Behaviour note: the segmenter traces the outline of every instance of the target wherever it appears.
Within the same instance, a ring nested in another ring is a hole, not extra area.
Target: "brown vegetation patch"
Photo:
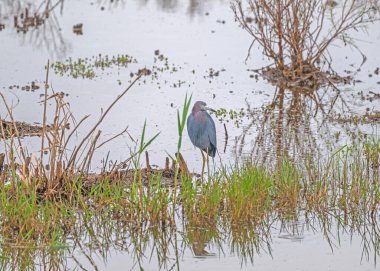
[[[374,123],[379,123],[380,121],[380,111],[376,111],[372,112],[366,112],[365,114],[361,115],[343,115],[339,114],[331,116],[329,120],[339,123],[357,124]]]
[[[104,171],[98,174],[96,173],[91,173],[86,176],[86,186],[90,187],[94,184],[96,184],[105,180],[116,181],[121,181],[127,184],[131,184],[134,180],[136,171],[137,171],[137,179],[142,182],[143,185],[148,186],[152,180],[156,181],[158,179],[152,177],[160,176],[160,181],[161,185],[166,186],[174,186],[175,170],[175,162],[172,158],[171,166],[169,168],[169,157],[166,157],[165,163],[165,167],[162,169],[156,168],[152,168],[149,162],[149,156],[147,151],[146,154],[146,168],[133,169],[125,168],[129,164],[128,161],[123,162],[116,166],[112,170],[108,171]],[[182,155],[179,153],[179,173],[177,177],[178,180],[181,180],[184,175],[191,176],[186,163]]]
[[[4,138],[6,139],[12,137],[38,136],[42,136],[43,130],[42,126],[29,124],[25,122],[15,121],[16,122],[1,120],[0,118],[0,126],[1,124],[0,133],[0,138]],[[46,131],[48,132],[52,129],[51,128],[48,124],[46,127]]]
[[[14,26],[17,30],[17,32],[21,32],[25,33],[29,31],[29,29],[30,29],[36,28],[44,24],[45,20],[45,16],[48,16],[47,13],[40,15],[36,13],[31,16],[30,16],[28,7],[27,9],[26,7],[25,11],[20,14],[20,16],[14,16]]]
[[[317,67],[313,67],[305,63],[301,69],[302,73],[301,75],[295,72],[295,70],[291,68],[287,68],[283,70],[279,70],[278,68],[274,67],[268,67],[254,71],[261,75],[270,82],[274,84],[292,88],[293,87],[306,87],[312,89],[316,89],[322,86],[332,84],[347,84],[353,81],[351,76],[340,76],[334,73],[327,71],[326,72]]]

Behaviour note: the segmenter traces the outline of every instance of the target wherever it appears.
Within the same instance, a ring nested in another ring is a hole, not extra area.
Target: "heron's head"
[[[193,114],[195,114],[201,111],[207,111],[207,110],[215,112],[215,110],[206,106],[208,105],[205,102],[201,101],[197,101],[194,105],[192,111]]]

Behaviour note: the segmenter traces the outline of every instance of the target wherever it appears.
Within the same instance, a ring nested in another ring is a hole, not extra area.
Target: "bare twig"
[[[117,97],[106,110],[101,116],[99,120],[82,140],[75,150],[72,154],[67,166],[67,168],[69,168],[74,165],[72,164],[74,163],[78,153],[81,149],[83,145],[87,140],[94,132],[97,128],[102,122],[114,105],[125,95],[140,78],[144,75],[143,73],[139,73],[138,75],[131,83],[124,92]]]
[[[107,143],[117,138],[118,137],[119,137],[125,133],[129,133],[127,131],[128,127],[127,126],[124,130],[112,137],[104,141],[97,146],[96,146],[95,150],[100,148]]]

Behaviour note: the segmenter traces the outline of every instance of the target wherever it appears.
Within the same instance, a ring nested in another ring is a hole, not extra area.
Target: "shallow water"
[[[370,220],[356,229],[344,225],[328,215],[323,218],[328,218],[328,224],[315,213],[307,213],[309,215],[301,214],[293,219],[271,217],[260,225],[234,228],[220,225],[226,232],[214,228],[186,227],[178,221],[176,230],[167,227],[158,229],[147,225],[133,233],[128,230],[128,226],[110,220],[97,224],[87,224],[89,234],[84,234],[79,229],[80,237],[75,237],[76,231],[72,241],[68,240],[70,249],[64,253],[60,263],[61,269],[77,267],[82,270],[137,270],[141,267],[145,270],[197,270],[251,270],[255,268],[262,270],[377,270],[375,263],[378,256],[374,244],[379,241],[374,232]],[[51,264],[59,261],[52,256],[48,256],[44,261]],[[38,257],[38,262],[44,262]],[[93,223],[97,220],[94,216]]]
[[[0,22],[6,25],[0,32],[2,63],[0,67],[0,89],[12,103],[15,119],[32,123],[41,123],[44,68],[48,59],[52,62],[106,55],[128,54],[138,60],[127,67],[116,67],[95,70],[95,79],[74,79],[66,74],[62,76],[50,69],[49,82],[54,91],[63,91],[74,115],[79,119],[86,114],[91,115],[86,128],[95,122],[100,114],[128,85],[131,80],[130,73],[142,68],[165,67],[165,61],[159,60],[156,51],[168,58],[169,69],[158,73],[158,79],[148,77],[135,86],[110,113],[101,127],[103,140],[113,136],[128,126],[129,133],[138,140],[143,124],[146,119],[148,137],[160,131],[161,134],[149,149],[151,163],[163,166],[166,153],[173,154],[177,146],[177,109],[181,110],[186,92],[193,95],[193,101],[204,100],[210,107],[245,112],[245,116],[227,122],[228,117],[216,122],[219,153],[215,165],[234,163],[237,158],[257,160],[268,163],[278,156],[288,156],[297,161],[309,155],[321,156],[364,135],[379,135],[379,124],[354,124],[335,120],[329,116],[331,103],[335,102],[332,111],[347,115],[363,114],[368,110],[380,111],[379,88],[380,76],[374,73],[380,60],[378,50],[380,35],[379,22],[369,25],[367,33],[354,33],[361,51],[369,57],[363,65],[361,55],[354,49],[337,42],[329,51],[333,58],[333,68],[339,73],[345,75],[348,69],[359,82],[354,85],[339,86],[340,92],[330,88],[319,90],[314,98],[304,94],[276,88],[263,79],[250,76],[254,74],[250,69],[259,68],[269,63],[256,46],[245,64],[250,38],[235,22],[228,1],[219,0],[199,1],[137,1],[82,1],[66,0],[57,5],[43,25],[23,33],[13,28],[13,15],[19,15],[30,3],[26,1],[0,2]],[[211,244],[207,244],[207,251],[216,255],[199,257],[188,248],[181,251],[180,270],[233,269],[290,270],[376,270],[373,259],[361,259],[361,238],[357,236],[343,235],[338,246],[332,250],[319,229],[316,233],[307,229],[296,235],[282,234],[277,227],[271,228],[272,257],[266,250],[256,255],[253,262],[242,263],[238,253],[232,253],[229,242],[223,242],[223,252]],[[101,160],[110,150],[112,160],[121,161],[127,159],[134,144],[127,135],[103,147],[94,157],[93,170],[99,170]],[[117,248],[107,252],[107,260],[97,256],[95,261],[100,270],[134,269],[136,262],[129,253],[123,253]],[[200,171],[201,156],[185,135],[182,151],[190,170]],[[39,149],[38,138],[23,138],[31,154]],[[146,257],[143,266],[145,270],[157,270],[157,257]],[[33,81],[41,87],[33,92],[20,89]],[[73,25],[83,23],[83,36],[73,33]],[[264,114],[262,108],[272,103],[276,106]],[[79,262],[86,262],[86,257],[78,252]],[[224,123],[229,135],[226,149]],[[218,76],[210,76],[210,69],[220,72]],[[0,116],[5,117],[5,109],[0,107]],[[39,6],[31,3],[30,13]],[[78,139],[87,131],[78,132]],[[84,264],[90,271],[92,266]],[[74,268],[75,262],[68,265]]]
[[[161,134],[150,151],[151,162],[163,166],[165,153],[174,154],[177,144],[176,110],[181,108],[186,93],[193,94],[193,101],[203,100],[216,109],[223,108],[238,112],[247,110],[247,104],[252,108],[260,108],[277,99],[276,88],[262,79],[257,80],[250,77],[253,73],[246,70],[260,67],[268,63],[256,47],[246,65],[245,60],[250,40],[247,34],[237,27],[227,1],[190,2],[186,1],[120,1],[113,2],[65,1],[63,6],[58,5],[44,25],[25,33],[17,33],[12,26],[12,19],[4,20],[9,23],[0,34],[2,39],[3,63],[1,68],[3,92],[14,102],[14,112],[16,119],[31,123],[42,122],[42,104],[40,103],[45,73],[43,68],[49,58],[51,61],[94,57],[99,54],[111,56],[125,54],[133,56],[139,62],[126,68],[113,68],[95,71],[98,76],[93,79],[73,79],[67,76],[60,76],[51,71],[49,80],[54,91],[62,91],[68,94],[66,99],[77,119],[91,113],[91,118],[87,123],[88,127],[97,120],[102,108],[106,108],[125,88],[131,79],[130,74],[140,68],[156,66],[163,67],[164,63],[158,60],[154,53],[156,49],[167,58],[170,69],[177,68],[175,72],[165,71],[158,75],[158,79],[148,80],[133,88],[111,112],[101,127],[104,139],[113,136],[128,126],[130,134],[138,140],[145,119],[148,124],[147,135]],[[361,68],[361,55],[353,49],[338,44],[330,50],[334,58],[334,68],[339,72],[350,70],[356,72],[355,79],[365,81],[354,86],[343,86],[339,97],[330,89],[318,92],[321,99],[318,103],[300,94],[304,101],[298,110],[312,112],[313,118],[305,123],[296,120],[296,125],[306,129],[306,136],[318,137],[318,131],[324,129],[325,141],[318,141],[318,145],[331,145],[329,141],[339,132],[344,145],[351,134],[347,129],[347,125],[338,124],[327,120],[321,109],[329,111],[328,105],[336,98],[335,111],[362,114],[368,109],[379,110],[379,100],[375,99],[371,102],[360,99],[359,90],[366,95],[371,91],[378,94],[376,82],[380,80],[373,72],[376,68],[378,29],[375,25],[369,25],[369,35],[362,35],[361,50],[371,56]],[[251,120],[243,116],[238,127],[231,121],[227,123],[228,136],[228,147],[224,153],[225,132],[221,122],[217,122],[218,148],[223,163],[234,161],[237,147],[238,153],[250,154],[259,134],[264,132],[264,126],[255,119],[255,125],[247,131],[249,137],[242,142],[241,137]],[[125,136],[102,149],[94,159],[94,170],[109,150],[114,161],[129,158],[129,147],[135,145]],[[191,169],[199,170],[202,158],[185,137],[182,152]],[[37,81],[40,88],[33,93],[9,87],[15,85],[24,86],[33,81]],[[294,95],[286,90],[284,97],[283,112],[294,106]],[[378,127],[362,127],[352,126],[348,128],[355,133],[359,128],[372,135]],[[73,25],[83,23],[83,35],[73,34]],[[218,77],[208,77],[210,68],[220,72]],[[273,142],[265,143],[266,152],[273,152]],[[33,142],[37,139],[25,139],[30,142],[30,151],[33,152]],[[282,110],[276,107],[272,112],[276,115]],[[315,108],[321,105],[320,109],[314,118]],[[277,140],[285,135],[281,133],[275,136]],[[6,10],[8,3],[3,3],[2,10]],[[6,18],[8,13],[3,13],[2,17]],[[55,47],[50,46],[54,39]],[[177,82],[183,82],[179,88]],[[284,121],[281,126],[287,127]]]

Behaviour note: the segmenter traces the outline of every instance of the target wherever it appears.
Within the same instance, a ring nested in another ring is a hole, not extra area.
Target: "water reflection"
[[[212,2],[216,2],[218,4],[228,4],[228,1],[221,0],[217,1],[213,0],[185,0],[187,1],[179,0],[150,0],[152,1],[146,0],[138,0],[136,1],[140,1],[142,5],[146,5],[152,2],[156,2],[158,8],[164,11],[172,12],[176,12],[180,10],[184,7],[186,7],[187,15],[191,17],[208,14],[209,12],[206,7],[209,7]]]
[[[338,88],[332,85],[320,88],[320,90],[304,88],[286,88],[280,85],[276,87],[276,91],[272,100],[269,104],[265,105],[260,108],[252,108],[248,105],[248,113],[250,121],[243,129],[242,133],[236,140],[234,149],[235,157],[243,157],[255,163],[266,164],[270,164],[278,158],[284,158],[294,161],[300,161],[311,158],[318,158],[318,156],[326,154],[334,149],[342,136],[343,131],[346,136],[354,137],[361,133],[358,129],[358,123],[352,123],[348,125],[333,116],[344,116],[352,111],[350,103]],[[251,141],[253,148],[247,151],[244,147]],[[256,130],[256,136],[252,139],[251,135],[255,133]],[[337,131],[336,126],[342,126]]]
[[[35,1],[31,2],[25,1],[2,1],[0,4],[0,21],[8,21],[8,26],[12,17],[13,19],[13,29],[21,39],[21,45],[30,44],[37,48],[44,48],[51,54],[61,57],[65,55],[68,49],[68,45],[63,36],[60,28],[59,19],[57,12],[62,15],[64,0],[58,0],[54,1],[48,0],[43,1]]]
[[[208,225],[211,227],[201,227],[203,226],[195,227],[190,225],[186,225],[188,226],[183,230],[184,234],[184,239],[186,243],[190,246],[194,256],[197,257],[205,257],[214,256],[220,253],[218,253],[210,250],[209,244],[214,242],[218,243],[220,240],[220,233],[218,229],[217,229],[215,225]]]
[[[49,246],[38,245],[38,241],[34,244],[11,244],[6,242],[1,247],[1,267],[8,270],[65,270],[76,267],[80,270],[103,270],[114,261],[115,255],[122,255],[123,262],[133,262],[129,269],[144,269],[148,266],[162,270],[176,269],[180,268],[182,259],[188,256],[190,250],[194,257],[228,257],[232,255],[238,256],[242,264],[254,264],[257,257],[262,254],[272,255],[275,250],[273,241],[282,242],[303,240],[304,247],[313,235],[322,235],[325,242],[329,243],[332,253],[339,248],[340,240],[358,238],[362,245],[362,259],[375,262],[380,252],[380,235],[379,220],[359,211],[354,214],[329,212],[306,212],[282,214],[272,213],[263,220],[245,225],[232,225],[225,221],[221,221],[219,226],[212,227],[191,225],[190,221],[185,222],[187,227],[182,228],[144,223],[137,223],[123,219],[116,219],[111,215],[105,215],[101,216],[85,214],[78,216],[78,220],[69,228],[63,226],[59,243]]]
[[[62,30],[60,24],[66,14],[65,5],[70,4],[68,0],[54,0],[24,1],[19,0],[15,1],[0,1],[0,32],[4,28],[9,28],[9,31],[16,34],[21,41],[21,45],[31,45],[36,48],[45,50],[54,58],[62,58],[66,56],[71,47],[68,36]],[[177,12],[182,11],[184,6],[187,6],[186,13],[190,17],[207,14],[206,8],[212,0],[205,0],[201,1],[197,0],[182,1],[174,0],[156,0],[157,9],[168,12]],[[117,9],[125,9],[127,5],[125,0],[98,0],[96,3],[103,12],[110,11]],[[74,33],[82,33],[82,31],[78,31],[78,22],[73,20],[72,24]],[[144,7],[153,1],[147,0],[135,0]],[[83,9],[92,4],[87,2],[82,5]]]
[[[97,0],[98,7],[99,5],[103,11],[103,7],[106,10],[111,10],[119,8],[125,8],[126,4],[126,0]]]
[[[380,236],[379,221],[368,214],[358,213],[353,210],[346,212],[330,210],[276,213],[268,214],[264,219],[247,224],[237,225],[223,219],[210,223],[196,224],[188,218],[178,215],[176,226],[151,224],[145,221],[131,221],[127,210],[118,214],[112,210],[104,210],[103,214],[83,213],[79,211],[75,221],[62,221],[56,225],[59,229],[59,236],[54,236],[54,244],[45,245],[40,236],[36,236],[34,242],[25,244],[16,239],[17,229],[9,235],[0,236],[0,259],[2,268],[11,270],[18,269],[66,270],[75,267],[81,270],[104,270],[118,255],[122,255],[124,262],[134,262],[130,269],[143,268],[154,265],[154,269],[170,269],[179,268],[184,257],[213,258],[233,255],[238,257],[241,262],[253,264],[259,255],[265,254],[272,255],[275,248],[274,241],[276,237],[285,240],[303,240],[308,243],[307,234],[323,235],[333,251],[338,246],[337,237],[356,238],[362,242],[363,257],[374,262],[380,252]],[[293,160],[315,156],[332,145],[336,137],[331,122],[331,112],[336,111],[343,112],[351,110],[346,100],[338,90],[328,87],[318,90],[290,89],[278,87],[271,103],[259,110],[248,108],[252,120],[238,139],[235,151],[238,157],[246,154],[243,147],[248,140],[254,142],[253,148],[247,153],[250,160],[268,164],[278,157],[287,157]],[[64,55],[68,47],[59,29],[58,13],[62,14],[64,1],[42,1],[40,5],[27,5],[20,1],[3,1],[0,18],[15,14],[17,19],[15,27],[25,43],[30,42],[38,47],[46,47],[50,50]],[[203,14],[209,1],[189,0],[188,5],[188,15]],[[180,9],[179,1],[157,0],[156,2],[161,9],[171,11]],[[100,6],[104,6],[106,10],[125,7],[125,1],[111,1],[103,0],[96,3]],[[254,140],[248,137],[254,128],[259,132]],[[141,0],[142,6],[155,1]],[[350,126],[351,132],[355,132],[357,126]]]

